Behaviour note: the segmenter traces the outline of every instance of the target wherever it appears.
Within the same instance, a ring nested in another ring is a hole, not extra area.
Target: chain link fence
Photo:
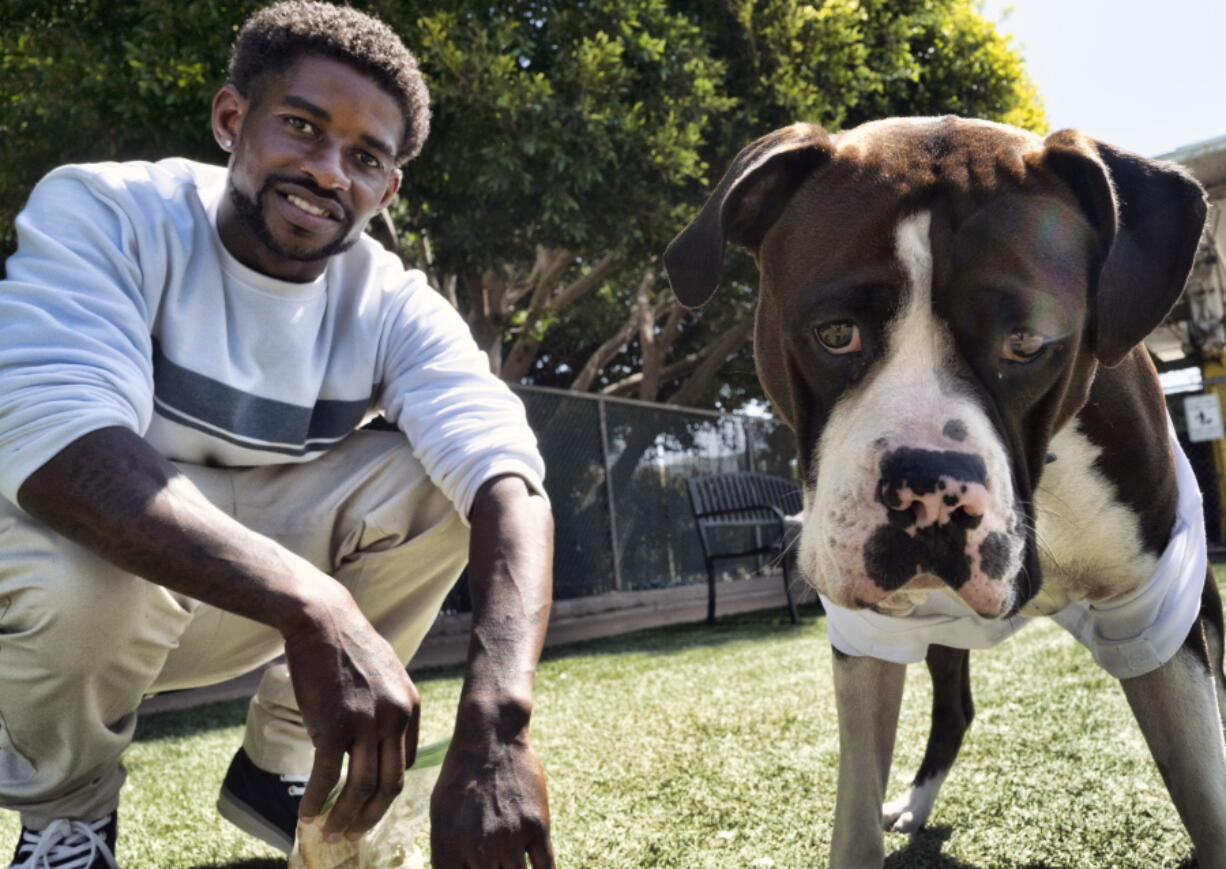
[[[563,599],[620,591],[655,589],[707,581],[704,564],[684,481],[691,476],[741,470],[757,470],[790,477],[795,475],[795,446],[790,430],[776,420],[669,407],[662,405],[531,386],[516,386],[547,465],[546,484],[555,519],[554,598]],[[754,557],[721,564],[720,578],[746,576],[771,568]],[[445,604],[444,611],[463,612],[471,608],[466,584],[462,579]]]
[[[677,408],[657,404],[523,385],[513,387],[524,403],[547,466],[546,484],[555,517],[554,598],[565,599],[612,592],[653,589],[706,582],[705,568],[684,481],[691,476],[753,469],[788,477],[797,477],[795,442],[785,425],[772,419]],[[1169,413],[1203,492],[1207,536],[1212,548],[1226,553],[1214,441],[1189,441],[1183,398],[1188,392],[1168,396]],[[756,557],[720,563],[720,579],[747,577],[774,568]],[[448,598],[444,612],[465,612],[471,608],[466,582],[462,580]],[[728,548],[745,541],[728,539]],[[729,535],[753,533],[731,529]]]

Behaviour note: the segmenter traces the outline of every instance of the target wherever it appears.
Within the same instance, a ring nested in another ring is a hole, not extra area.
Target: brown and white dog
[[[773,405],[796,434],[807,494],[799,562],[807,578],[839,616],[907,619],[931,596],[949,599],[979,626],[1010,625],[1020,616],[1057,614],[1074,605],[1093,615],[1140,597],[1180,534],[1196,536],[1200,504],[1183,511],[1162,391],[1142,341],[1175,303],[1187,277],[1206,214],[1203,190],[1180,169],[1127,153],[1070,130],[1040,136],[994,123],[948,117],[883,120],[834,135],[813,124],[796,124],[756,140],[739,154],[699,215],[671,244],[664,258],[675,293],[686,306],[702,305],[717,288],[726,243],[750,248],[761,275],[754,344],[758,375]],[[906,666],[869,653],[845,654],[836,647],[834,667],[841,753],[830,865],[836,869],[883,865],[883,829],[914,831],[926,821],[972,716],[967,650],[926,644],[935,695],[932,729],[924,761],[908,794],[882,808]],[[1195,564],[1191,608],[1164,658],[1138,664],[1120,681],[1204,867],[1226,868],[1226,748],[1223,743],[1222,609],[1211,575],[1201,580],[1203,560]],[[1195,512],[1190,533],[1179,520]]]

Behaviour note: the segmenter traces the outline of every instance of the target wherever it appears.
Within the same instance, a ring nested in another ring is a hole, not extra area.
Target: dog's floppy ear
[[[1099,234],[1099,263],[1091,302],[1093,349],[1096,357],[1108,367],[1117,363],[1162,321],[1179,297],[1188,278],[1208,210],[1203,189],[1186,171],[1173,164],[1151,160],[1095,141],[1075,131],[1067,130],[1048,135],[1044,161],[1072,188]]]
[[[714,294],[720,279],[724,250],[727,243],[755,248],[780,214],[789,197],[804,177],[829,158],[831,151],[830,136],[822,127],[808,123],[797,123],[773,132],[751,143],[738,154],[700,212],[666,249],[664,259],[671,285],[679,301],[687,307],[699,307]]]

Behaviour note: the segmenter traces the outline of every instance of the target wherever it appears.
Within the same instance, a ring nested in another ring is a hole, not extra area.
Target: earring
[[[222,143],[222,148],[227,152],[231,150],[234,142],[230,139],[225,139]]]

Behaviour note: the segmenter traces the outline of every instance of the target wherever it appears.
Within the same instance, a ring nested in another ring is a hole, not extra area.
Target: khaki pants
[[[132,739],[138,703],[149,693],[216,683],[254,669],[282,653],[281,636],[271,628],[199,602],[126,573],[63,538],[0,498],[0,806],[21,812],[23,825],[38,829],[58,817],[94,819],[116,809],[124,774],[119,758]],[[467,560],[468,529],[449,500],[430,481],[401,433],[360,431],[314,462],[245,469],[177,466],[216,505],[248,527],[283,544],[344,584],[373,625],[407,662],[417,648]],[[249,710],[244,746],[258,767],[280,774],[309,772],[314,753],[298,712],[286,667],[278,665],[266,670]]]

